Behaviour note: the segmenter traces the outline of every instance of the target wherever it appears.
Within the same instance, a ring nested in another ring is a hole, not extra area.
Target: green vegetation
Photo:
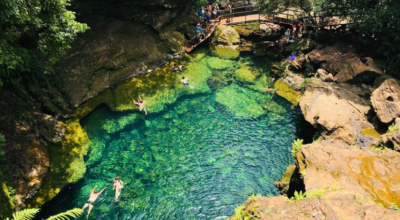
[[[387,133],[393,133],[400,130],[400,127],[397,125],[391,124],[393,125],[389,126]]]
[[[306,198],[306,193],[303,193],[301,190],[300,192],[296,191],[295,190],[294,197],[293,197],[289,200],[297,202],[302,200]]]
[[[66,212],[55,215],[48,218],[45,220],[64,220],[75,219],[82,215],[84,211],[82,209],[76,208]],[[35,215],[39,212],[39,209],[27,209],[14,213],[12,219],[7,218],[6,220],[30,220],[34,219]]]
[[[236,71],[235,72],[234,74],[236,79],[241,82],[246,83],[254,83],[256,78],[252,73],[249,67],[244,67],[246,68],[241,68]]]
[[[396,203],[392,203],[390,207],[388,208],[390,209],[398,211],[400,211],[400,209]]]
[[[302,139],[298,139],[294,141],[292,145],[292,149],[291,154],[293,158],[295,158],[297,153],[300,152],[303,145],[303,141]]]

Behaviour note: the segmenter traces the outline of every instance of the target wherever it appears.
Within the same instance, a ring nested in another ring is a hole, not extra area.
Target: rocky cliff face
[[[166,0],[132,1],[85,0],[72,2],[79,20],[88,24],[91,29],[77,38],[65,59],[56,64],[52,74],[57,77],[61,88],[56,88],[52,85],[47,85],[45,93],[31,84],[29,89],[38,103],[31,111],[33,115],[25,116],[11,115],[14,102],[1,103],[0,118],[2,124],[0,132],[6,136],[5,150],[6,166],[9,170],[4,176],[8,187],[14,187],[17,207],[37,207],[52,198],[67,184],[77,182],[85,172],[85,167],[83,157],[87,152],[90,142],[80,126],[77,118],[69,116],[73,109],[101,93],[105,89],[111,87],[125,79],[154,70],[161,69],[171,60],[182,56],[182,46],[185,41],[185,34],[190,32],[196,21],[196,15],[189,1]],[[53,115],[70,118],[61,124]],[[8,97],[14,97],[3,88],[2,95]],[[8,190],[1,190],[1,195],[5,194],[8,201]],[[3,209],[11,210],[12,203]],[[0,183],[3,185],[3,176]]]

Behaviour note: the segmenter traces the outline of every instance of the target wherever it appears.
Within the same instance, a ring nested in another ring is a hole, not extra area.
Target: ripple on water
[[[277,195],[279,191],[273,186],[273,181],[280,179],[286,168],[293,161],[290,157],[290,145],[296,137],[295,121],[298,117],[286,106],[287,111],[279,115],[268,114],[257,118],[245,119],[233,116],[217,103],[214,94],[185,97],[178,100],[176,104],[169,106],[167,110],[155,115],[150,115],[126,126],[123,130],[108,135],[100,126],[110,120],[126,117],[133,113],[113,113],[104,108],[99,108],[89,115],[84,126],[91,140],[97,140],[87,161],[92,161],[82,184],[82,190],[78,191],[75,199],[67,202],[79,207],[86,202],[90,189],[95,185],[111,185],[112,177],[119,175],[125,184],[120,201],[113,202],[113,193],[110,189],[97,202],[91,214],[92,218],[115,219],[117,215],[119,219],[223,219],[233,214],[236,205],[244,202],[252,194]],[[210,111],[209,105],[213,106],[214,111]],[[92,123],[99,124],[94,127]],[[289,105],[282,101],[283,105]]]

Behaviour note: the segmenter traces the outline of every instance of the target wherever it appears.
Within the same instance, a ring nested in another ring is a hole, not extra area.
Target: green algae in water
[[[91,189],[96,185],[109,188],[97,200],[89,219],[207,219],[224,218],[233,215],[236,204],[242,204],[251,194],[274,195],[280,194],[272,183],[281,178],[287,166],[293,162],[290,153],[291,144],[296,137],[296,123],[301,116],[290,110],[290,103],[280,100],[272,100],[271,95],[233,83],[212,93],[205,81],[215,69],[208,68],[207,57],[197,58],[196,63],[187,64],[188,70],[176,76],[186,75],[194,81],[195,90],[176,86],[173,90],[175,98],[172,105],[164,105],[170,101],[162,102],[162,111],[144,116],[135,112],[112,112],[105,106],[99,107],[83,120],[82,124],[92,142],[90,153],[86,159],[87,171],[83,180],[76,184],[68,194],[55,208],[61,211],[74,207],[82,207],[87,200]],[[114,201],[114,191],[112,191],[112,178],[118,175],[126,183],[119,201]]]

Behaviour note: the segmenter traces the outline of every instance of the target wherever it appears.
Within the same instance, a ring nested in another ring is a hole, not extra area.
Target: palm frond
[[[46,220],[63,220],[67,219],[69,220],[70,218],[75,219],[81,215],[83,214],[83,210],[79,208],[75,208],[75,209],[70,210],[66,212],[62,213],[52,216]]]
[[[39,209],[26,209],[15,213],[14,215],[13,213],[13,220],[29,220],[33,219],[35,215],[36,215],[38,211],[39,213]]]

